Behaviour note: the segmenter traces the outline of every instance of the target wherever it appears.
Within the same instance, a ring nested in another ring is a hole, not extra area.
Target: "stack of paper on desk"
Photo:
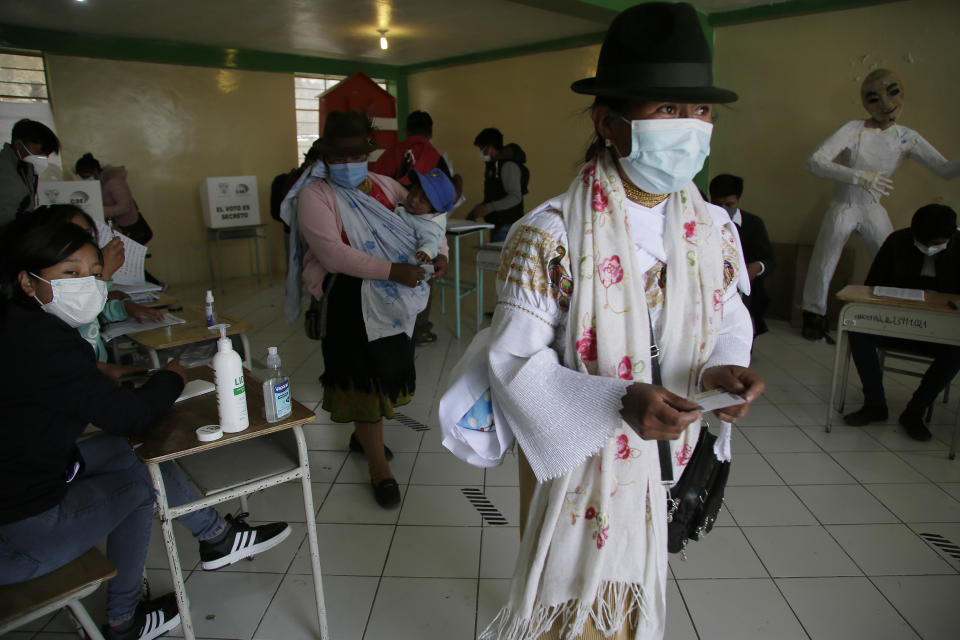
[[[131,318],[127,320],[106,325],[101,331],[101,336],[104,341],[107,342],[118,336],[131,334],[174,325],[187,323],[184,319],[180,318],[169,313],[165,313],[163,319],[158,321],[149,321],[139,322],[135,319]]]
[[[873,289],[873,295],[879,297],[885,297],[905,300],[918,301],[924,301],[924,291],[920,289],[898,288],[894,287],[876,286]]]

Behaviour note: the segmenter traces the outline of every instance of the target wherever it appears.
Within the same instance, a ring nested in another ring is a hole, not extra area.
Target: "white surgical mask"
[[[488,154],[481,154],[482,159],[484,163],[489,163],[492,159],[492,157]]]
[[[665,194],[679,191],[689,184],[703,166],[708,154],[713,125],[695,118],[682,118],[631,120],[623,119],[631,124],[631,149],[629,155],[619,159],[620,165],[629,179],[636,185],[648,193]]]
[[[49,164],[49,159],[47,156],[43,156],[31,154],[25,145],[22,142],[21,145],[28,154],[21,159],[25,162],[32,165],[37,176],[41,175],[47,168]]]
[[[51,301],[45,304],[41,302],[34,296],[45,312],[50,313],[74,328],[93,322],[102,311],[105,305],[107,297],[107,287],[105,282],[92,276],[77,278],[63,278],[49,281],[31,273],[35,277],[50,284],[53,296]]]
[[[922,254],[929,256],[933,256],[947,249],[949,242],[937,245],[928,246],[923,244],[916,240],[913,241],[915,246]]]

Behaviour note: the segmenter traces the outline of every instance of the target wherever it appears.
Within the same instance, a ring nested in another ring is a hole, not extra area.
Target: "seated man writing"
[[[946,205],[930,204],[919,209],[913,216],[911,227],[898,230],[889,235],[877,254],[866,279],[865,285],[934,290],[946,293],[960,293],[960,233],[957,229],[956,213]],[[923,421],[924,413],[960,370],[960,347],[850,332],[849,336],[853,358],[863,386],[864,407],[843,417],[846,424],[856,426],[886,420],[888,413],[882,380],[882,372],[877,352],[878,347],[898,348],[928,354],[934,359],[898,420],[912,439],[923,441],[930,440],[932,436]]]

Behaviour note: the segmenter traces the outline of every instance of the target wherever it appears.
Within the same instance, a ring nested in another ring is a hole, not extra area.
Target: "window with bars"
[[[319,135],[319,110],[318,99],[320,95],[346,77],[341,75],[317,75],[298,74],[294,75],[298,157],[301,162],[304,156]],[[387,81],[380,79],[373,79],[376,84],[385,90],[387,89]]]
[[[6,53],[0,53],[0,101],[13,102],[48,102],[48,96],[43,57],[38,55],[25,55]]]

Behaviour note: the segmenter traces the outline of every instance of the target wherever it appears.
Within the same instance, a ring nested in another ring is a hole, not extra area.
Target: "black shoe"
[[[349,442],[349,449],[355,452],[364,453],[362,445],[356,437],[356,433],[352,433]],[[394,456],[393,452],[384,444],[384,454],[387,461],[392,460]]]
[[[932,434],[923,422],[923,412],[905,410],[899,417],[899,424],[905,428],[909,437],[915,440],[922,441],[928,441],[932,439]]]
[[[401,501],[401,497],[397,481],[393,478],[387,478],[376,484],[372,483],[373,488],[376,501],[383,508],[388,509],[397,506]]]
[[[174,594],[170,593],[153,600],[139,602],[132,620],[117,627],[106,625],[102,628],[105,640],[151,640],[177,627],[180,623],[180,616]]]
[[[200,553],[203,570],[214,570],[234,563],[242,559],[270,549],[278,545],[290,535],[291,529],[287,523],[278,522],[257,526],[251,526],[244,522],[249,513],[242,513],[235,517],[229,515],[225,517],[228,527],[224,536],[217,542],[200,542]]]
[[[860,410],[844,415],[843,419],[845,423],[850,426],[864,426],[873,422],[880,422],[885,421],[888,417],[888,411],[886,406],[876,406],[864,405]]]

